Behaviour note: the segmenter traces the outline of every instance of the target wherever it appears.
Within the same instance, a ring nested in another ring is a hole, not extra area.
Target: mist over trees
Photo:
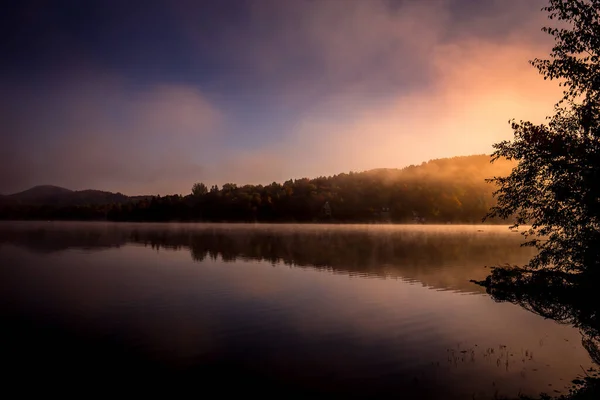
[[[350,172],[327,177],[304,178],[266,185],[238,185],[231,183],[209,188],[200,182],[194,184],[189,195],[154,196],[134,201],[110,204],[74,204],[62,207],[21,204],[14,206],[0,207],[0,219],[91,219],[121,221],[200,221],[223,222],[390,222],[405,223],[409,222],[442,223],[479,223],[494,202],[492,194],[494,187],[484,181],[493,176],[508,174],[514,164],[507,161],[490,164],[490,156],[479,155],[434,160],[400,169],[377,169],[358,173]]]

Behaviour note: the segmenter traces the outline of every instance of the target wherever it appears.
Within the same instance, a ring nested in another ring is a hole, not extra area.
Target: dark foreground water
[[[274,396],[385,397],[436,399],[489,398],[527,394],[567,392],[571,381],[592,365],[577,330],[540,317],[509,303],[496,303],[469,279],[484,279],[491,265],[526,262],[533,250],[519,247],[522,237],[501,226],[366,226],[52,223],[34,223],[0,223],[0,354],[3,389],[16,388],[20,393],[71,394],[82,398],[100,392],[111,395],[164,393],[214,398],[229,394]]]

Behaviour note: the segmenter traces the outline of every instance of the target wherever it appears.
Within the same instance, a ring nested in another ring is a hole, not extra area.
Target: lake
[[[0,309],[2,320],[1,346],[5,388],[13,385],[23,393],[36,391],[77,394],[121,390],[140,392],[194,390],[197,395],[258,394],[286,397],[383,397],[453,399],[567,393],[572,380],[592,365],[577,329],[548,320],[512,304],[495,302],[470,279],[484,279],[492,265],[523,264],[535,253],[533,249],[521,246],[522,236],[501,226],[168,224],[0,222]]]

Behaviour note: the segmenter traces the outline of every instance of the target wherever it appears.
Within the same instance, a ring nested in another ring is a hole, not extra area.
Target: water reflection
[[[157,249],[175,250],[188,249],[195,261],[218,258],[226,262],[252,259],[300,267],[323,269],[346,274],[386,277],[396,277],[420,282],[429,287],[483,293],[479,287],[470,283],[470,279],[483,279],[487,274],[486,266],[502,263],[520,264],[526,261],[534,254],[532,249],[519,246],[522,241],[521,235],[508,233],[505,227],[491,226],[480,227],[432,226],[273,225],[199,224],[125,224],[75,223],[14,223],[0,225],[0,244],[13,243],[38,252],[50,252],[76,248],[91,250],[106,249],[132,244],[141,244]]]
[[[517,267],[494,268],[491,274],[483,281],[478,282],[496,301],[513,303],[531,312],[559,323],[573,326],[579,329],[581,336],[581,343],[595,364],[600,366],[600,296],[598,296],[598,284],[600,280],[594,267],[589,273],[572,274],[553,271],[533,271]],[[587,370],[582,370],[583,376],[579,379],[574,380],[576,392],[573,398],[584,398],[595,399],[600,397],[600,375],[594,367]]]
[[[486,276],[489,271],[482,266],[505,262],[523,263],[530,250],[518,247],[521,237],[500,227],[447,227],[162,225],[15,223],[0,225],[0,310],[4,327],[0,333],[0,352],[11,369],[10,382],[28,377],[51,387],[66,379],[112,390],[117,381],[137,390],[163,388],[172,391],[184,387],[206,395],[209,389],[221,394],[244,391],[281,396],[392,397],[435,399],[490,398],[501,395],[534,394],[549,388],[561,392],[590,360],[579,343],[579,332],[509,305],[494,302],[486,295],[472,295],[482,289],[468,280]]]

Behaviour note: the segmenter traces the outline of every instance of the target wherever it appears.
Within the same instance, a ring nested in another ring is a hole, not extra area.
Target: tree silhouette
[[[562,271],[580,272],[598,268],[600,252],[597,245],[600,239],[600,0],[550,0],[549,6],[544,8],[549,14],[549,20],[558,20],[561,28],[547,27],[542,29],[554,37],[555,45],[548,59],[534,59],[531,63],[546,79],[559,80],[564,89],[564,96],[555,107],[555,114],[544,124],[536,125],[530,122],[511,122],[514,135],[513,141],[504,141],[494,145],[493,160],[502,158],[518,161],[510,176],[490,179],[500,187],[495,193],[498,203],[491,210],[487,217],[515,218],[515,225],[530,224],[531,228],[524,232],[529,238],[528,244],[539,248],[539,253],[528,265],[531,269],[549,268]]]
[[[342,173],[334,176],[288,180],[282,184],[274,182],[268,185],[239,185],[227,183],[221,187],[213,186],[209,190],[203,183],[195,183],[189,196],[172,195],[159,197],[127,198],[117,204],[108,199],[107,203],[91,203],[75,207],[58,204],[30,204],[10,203],[0,206],[0,219],[87,219],[125,221],[200,221],[223,222],[381,222],[414,223],[413,210],[428,223],[478,223],[493,204],[492,186],[485,183],[485,179],[498,174],[507,174],[514,165],[507,161],[500,161],[492,165],[488,154],[436,160],[402,169],[381,169],[349,174]]]
[[[204,195],[208,193],[208,189],[206,185],[204,183],[198,182],[193,185],[192,190],[192,195],[196,197],[199,197]]]
[[[600,0],[551,0],[545,9],[549,14],[549,20],[558,20],[560,28],[546,27],[542,29],[554,37],[555,43],[549,59],[534,59],[531,63],[546,79],[559,80],[564,89],[563,97],[555,106],[555,111],[546,124],[535,125],[530,122],[511,122],[515,139],[496,144],[492,159],[510,159],[518,162],[508,177],[497,177],[489,181],[498,185],[497,204],[488,212],[488,217],[515,218],[515,225],[532,224],[524,233],[530,239],[526,244],[536,247],[540,251],[526,266],[494,268],[485,281],[479,282],[496,301],[511,302],[544,317],[579,328],[582,335],[582,344],[594,362],[600,365],[600,305],[597,288],[600,277],[600,141]],[[576,386],[570,395],[561,397],[565,399],[600,399],[600,380],[596,372],[583,370],[585,379],[573,381]]]

